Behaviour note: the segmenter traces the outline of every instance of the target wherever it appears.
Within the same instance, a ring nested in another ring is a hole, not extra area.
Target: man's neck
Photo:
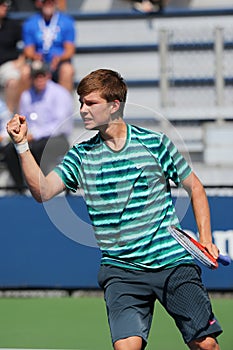
[[[43,16],[45,22],[48,23],[50,22],[53,16],[54,15],[50,16]]]
[[[101,128],[100,132],[101,136],[109,148],[110,148],[115,151],[120,151],[125,145],[127,137],[127,126],[125,122],[120,118],[119,120],[115,121],[107,126],[106,128]]]
[[[50,22],[57,12],[58,11],[55,11],[51,14],[45,14],[47,13],[42,14],[42,16],[45,22],[48,23]]]

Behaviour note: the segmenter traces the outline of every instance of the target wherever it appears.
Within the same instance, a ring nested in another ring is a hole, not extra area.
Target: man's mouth
[[[93,121],[92,120],[92,118],[90,118],[84,117],[83,120],[84,123],[89,122]]]

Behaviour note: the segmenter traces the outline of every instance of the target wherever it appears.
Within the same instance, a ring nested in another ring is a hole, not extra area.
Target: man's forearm
[[[46,181],[45,177],[37,163],[34,158],[30,150],[27,150],[26,152],[19,154],[19,156],[23,173],[27,184],[31,192],[33,197],[39,202],[43,202],[46,198]]]
[[[195,186],[194,187],[192,191],[191,199],[193,210],[197,225],[199,233],[199,239],[202,244],[204,244],[212,242],[211,223],[209,205],[208,201],[204,187],[200,184],[199,184]]]
[[[185,189],[188,193],[191,200],[192,205],[195,218],[198,229],[200,236],[200,241],[205,242],[212,242],[211,226],[210,221],[210,213],[208,201],[205,190],[202,184],[196,175],[193,172],[188,178],[184,180],[183,185]]]

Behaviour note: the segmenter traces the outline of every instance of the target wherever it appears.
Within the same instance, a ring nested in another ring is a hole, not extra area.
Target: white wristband
[[[29,146],[27,140],[26,142],[17,144],[14,144],[16,150],[18,154],[20,154],[26,152],[28,149],[29,151]]]

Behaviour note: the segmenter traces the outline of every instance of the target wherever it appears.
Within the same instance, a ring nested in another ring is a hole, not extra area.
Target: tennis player
[[[210,301],[206,290],[202,283],[200,269],[194,263],[192,258],[175,240],[168,232],[168,225],[180,225],[172,201],[169,181],[173,181],[178,186],[183,186],[190,196],[201,242],[213,256],[218,257],[218,249],[212,242],[209,207],[206,195],[202,184],[173,144],[165,134],[126,124],[123,118],[128,86],[117,72],[106,69],[100,69],[92,72],[82,79],[77,90],[80,100],[80,114],[86,129],[97,130],[97,134],[89,140],[73,146],[58,166],[45,177],[30,152],[27,140],[27,122],[25,117],[17,114],[7,123],[7,130],[20,156],[22,169],[29,188],[35,199],[39,202],[47,201],[58,194],[67,189],[75,192],[79,187],[84,190],[86,203],[102,255],[99,277],[99,283],[104,292],[113,345],[115,350],[141,350],[145,348],[152,320],[155,300],[159,301],[173,318],[183,337],[184,341],[190,349],[220,350],[216,337],[223,331],[213,313]]]

